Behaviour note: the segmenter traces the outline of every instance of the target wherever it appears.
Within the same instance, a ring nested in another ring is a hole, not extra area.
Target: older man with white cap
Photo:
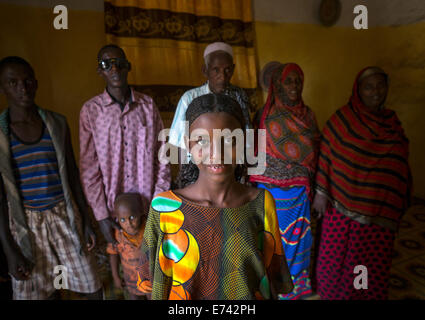
[[[182,149],[186,149],[184,142],[185,129],[185,113],[190,103],[196,98],[203,95],[211,93],[223,93],[235,99],[241,106],[244,116],[247,129],[252,127],[249,112],[249,100],[244,90],[230,83],[234,71],[235,65],[233,61],[233,51],[231,46],[223,42],[216,42],[207,46],[204,51],[204,64],[202,67],[202,72],[207,79],[206,83],[199,87],[186,91],[181,98],[178,104],[170,130],[170,134],[169,143]],[[180,167],[180,177],[184,172],[184,165]]]

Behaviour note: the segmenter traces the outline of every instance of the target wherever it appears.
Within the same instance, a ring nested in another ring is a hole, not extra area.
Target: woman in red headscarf
[[[281,237],[295,289],[289,294],[283,294],[278,297],[284,299],[303,299],[312,294],[309,273],[312,236],[310,225],[310,201],[312,200],[311,187],[314,178],[319,146],[320,136],[315,115],[311,109],[304,104],[302,97],[304,78],[303,72],[297,64],[290,63],[283,65],[281,64],[274,69],[270,81],[267,102],[257,115],[256,125],[260,129],[266,129],[266,168],[264,174],[251,176],[250,181],[256,182],[258,187],[268,189],[275,199]]]
[[[317,291],[322,299],[387,299],[389,279],[395,233],[402,215],[408,207],[411,191],[411,178],[408,160],[408,142],[400,122],[395,112],[384,107],[388,89],[388,75],[379,67],[369,67],[362,70],[356,78],[349,103],[335,112],[328,121],[323,129],[316,181],[316,192],[313,207],[323,217],[322,228],[317,264]]]

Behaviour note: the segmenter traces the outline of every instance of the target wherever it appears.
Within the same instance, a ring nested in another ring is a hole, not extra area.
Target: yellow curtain
[[[203,62],[203,51],[208,44],[217,41],[224,41],[232,46],[234,53],[234,60],[236,67],[232,83],[245,89],[255,109],[258,99],[256,73],[257,72],[254,45],[254,36],[251,0],[106,0],[105,4],[105,29],[108,43],[113,43],[122,47],[134,67],[129,74],[129,82],[138,90],[152,96],[162,113],[173,113],[180,98],[184,91],[203,84],[206,80],[202,74],[201,69]]]

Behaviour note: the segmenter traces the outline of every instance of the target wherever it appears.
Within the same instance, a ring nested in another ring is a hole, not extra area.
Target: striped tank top
[[[19,139],[11,129],[10,140],[10,144],[12,155],[12,164],[17,184],[20,191],[23,202],[24,208],[33,210],[42,211],[53,208],[58,203],[64,199],[63,191],[58,169],[58,164],[55,149],[50,135],[43,123],[43,132],[39,140],[33,143],[26,143]]]

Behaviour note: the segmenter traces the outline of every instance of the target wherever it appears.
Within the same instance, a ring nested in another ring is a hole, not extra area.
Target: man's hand
[[[117,244],[117,242],[114,237],[114,233],[113,229],[121,230],[121,227],[114,221],[110,218],[107,218],[99,221],[98,220],[100,229],[106,240],[106,241],[115,245]]]
[[[90,251],[95,247],[96,243],[96,237],[94,232],[91,226],[89,221],[87,221],[84,226],[84,235],[86,244],[88,251]]]
[[[13,276],[16,280],[28,280],[30,277],[31,271],[33,267],[33,264],[25,258],[22,254],[19,249],[17,249],[5,255],[7,256],[9,274]]]
[[[318,219],[322,218],[327,208],[328,200],[326,196],[322,194],[318,193],[316,193],[316,194],[313,201],[313,209],[316,213],[317,214],[316,217]]]

